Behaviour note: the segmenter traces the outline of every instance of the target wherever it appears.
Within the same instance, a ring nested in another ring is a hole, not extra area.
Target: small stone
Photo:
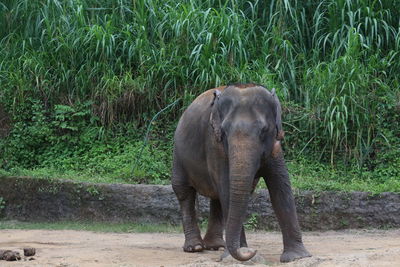
[[[24,253],[24,256],[30,257],[28,256],[33,256],[37,253],[36,252],[35,248],[25,248],[23,249]]]

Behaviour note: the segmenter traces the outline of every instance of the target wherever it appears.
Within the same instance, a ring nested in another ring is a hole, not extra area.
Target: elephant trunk
[[[233,258],[242,261],[246,261],[252,258],[256,253],[256,251],[249,249],[249,252],[243,252],[240,248],[240,239],[243,223],[245,219],[249,199],[253,186],[253,182],[257,168],[257,162],[259,162],[259,156],[257,156],[257,150],[255,145],[251,144],[251,142],[244,142],[243,140],[236,142],[229,142],[229,158],[230,186],[229,211],[226,226],[226,244],[229,251]]]

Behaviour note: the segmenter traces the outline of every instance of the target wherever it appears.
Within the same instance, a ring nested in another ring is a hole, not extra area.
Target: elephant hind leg
[[[198,226],[195,208],[196,191],[193,187],[189,186],[186,180],[174,166],[172,181],[172,186],[175,193],[179,201],[182,214],[182,220],[184,231],[185,238],[185,242],[182,249],[186,252],[201,252],[204,248],[204,244],[200,234],[200,230]]]
[[[220,201],[216,199],[210,199],[210,213],[207,232],[205,236],[204,235],[204,240],[205,248],[209,250],[217,250],[221,248],[225,247],[225,243],[223,239],[223,216]]]

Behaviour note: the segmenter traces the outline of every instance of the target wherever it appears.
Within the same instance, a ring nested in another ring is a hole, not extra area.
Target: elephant
[[[251,83],[245,84],[232,84],[208,90],[197,97],[183,113],[178,123],[174,137],[173,165],[171,183],[180,205],[185,239],[183,250],[187,252],[199,252],[205,249],[216,250],[223,248],[239,261],[247,261],[256,254],[256,250],[247,248],[247,243],[243,225],[246,218],[246,212],[249,200],[260,178],[264,179],[268,188],[272,205],[282,232],[284,249],[279,261],[288,262],[297,259],[311,256],[303,244],[290,182],[280,143],[284,136],[281,118],[281,106],[274,88],[271,93],[263,86]],[[210,198],[210,212],[207,231],[203,239],[197,223],[195,208],[196,193]],[[226,243],[223,238],[224,229]]]

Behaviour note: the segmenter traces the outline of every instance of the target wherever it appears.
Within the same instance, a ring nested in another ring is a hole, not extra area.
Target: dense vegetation
[[[362,190],[400,191],[400,2],[384,0],[267,1],[187,0],[114,0],[42,0],[38,1],[2,0],[0,6],[0,109],[4,109],[11,119],[12,130],[6,138],[0,139],[0,172],[44,176],[64,176],[101,177],[108,181],[168,183],[173,129],[182,110],[202,91],[229,82],[257,82],[269,88],[275,87],[283,103],[286,135],[285,148],[296,188]],[[158,111],[175,102],[151,124],[149,140],[144,139],[150,120]]]

